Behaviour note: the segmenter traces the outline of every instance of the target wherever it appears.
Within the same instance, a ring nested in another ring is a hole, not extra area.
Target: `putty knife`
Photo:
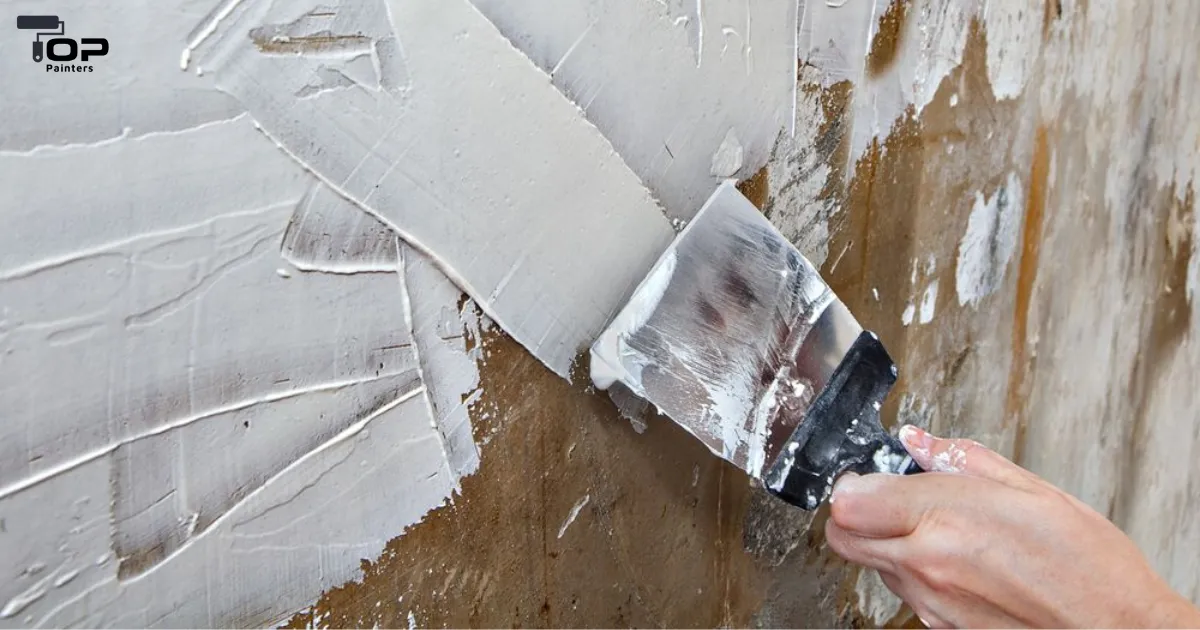
[[[910,474],[920,471],[897,438],[882,429],[878,409],[898,377],[896,367],[876,335],[863,329],[808,261],[764,217],[731,183],[722,184],[663,254],[623,308],[591,347],[590,373],[597,388],[607,389],[617,382],[698,437],[710,450],[760,479],[771,493],[810,511],[829,495],[834,479],[844,471]]]

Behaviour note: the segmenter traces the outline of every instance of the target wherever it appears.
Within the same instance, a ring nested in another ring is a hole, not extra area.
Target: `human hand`
[[[847,560],[878,570],[885,584],[932,627],[1149,627],[1200,627],[1200,612],[1156,575],[1132,541],[1104,517],[1080,501],[979,444],[969,440],[939,439],[916,427],[905,426],[899,434],[913,458],[928,473],[910,476],[844,474],[834,486],[826,535],[829,546]]]

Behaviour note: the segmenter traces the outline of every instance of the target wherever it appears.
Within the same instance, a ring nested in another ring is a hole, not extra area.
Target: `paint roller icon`
[[[32,46],[32,57],[35,62],[40,62],[43,58],[43,42],[39,39],[43,35],[64,35],[64,22],[55,15],[18,15],[17,20],[17,29],[28,30],[46,31],[37,33]]]

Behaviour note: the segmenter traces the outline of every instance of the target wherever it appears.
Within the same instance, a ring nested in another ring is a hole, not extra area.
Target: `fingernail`
[[[933,438],[929,433],[911,424],[906,424],[899,430],[899,437],[910,451],[916,450],[924,453],[928,453],[932,446]]]

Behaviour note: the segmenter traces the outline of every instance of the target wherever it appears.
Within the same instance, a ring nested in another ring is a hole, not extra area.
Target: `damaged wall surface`
[[[985,442],[1084,499],[1129,532],[1175,589],[1200,602],[1199,457],[1195,291],[1200,285],[1195,192],[1200,156],[1200,64],[1190,52],[1200,5],[1166,2],[914,0],[537,0],[174,0],[117,7],[67,0],[53,7],[67,37],[106,37],[109,53],[71,64],[25,56],[37,33],[9,27],[0,70],[9,81],[0,101],[0,407],[0,626],[479,625],[902,625],[916,622],[874,575],[845,566],[823,549],[822,519],[781,505],[661,416],[634,428],[586,381],[579,359],[673,237],[720,183],[730,178],[810,258],[863,324],[878,333],[902,368],[883,417]],[[14,0],[5,17],[47,14],[45,3]]]

